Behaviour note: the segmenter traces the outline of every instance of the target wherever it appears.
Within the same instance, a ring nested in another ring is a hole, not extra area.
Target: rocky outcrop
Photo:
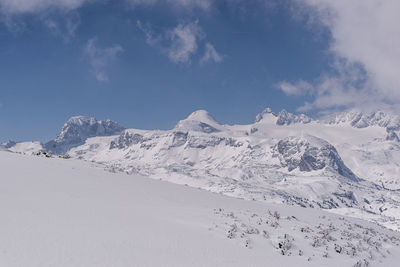
[[[97,121],[95,118],[91,118],[83,116],[77,116],[69,119],[63,126],[61,130],[56,139],[50,141],[45,144],[44,147],[46,150],[58,154],[64,153],[73,147],[78,146],[84,143],[86,139],[90,137],[101,136],[109,136],[113,135],[120,134],[125,128],[117,123],[110,120],[101,121]]]
[[[357,181],[358,179],[354,173],[345,165],[334,146],[323,140],[316,137],[308,136],[304,138],[294,137],[289,137],[279,141],[274,148],[275,154],[279,159],[282,166],[287,168],[290,171],[297,169],[303,172],[309,172],[315,170],[320,170],[326,168],[330,168],[339,174],[352,180]]]

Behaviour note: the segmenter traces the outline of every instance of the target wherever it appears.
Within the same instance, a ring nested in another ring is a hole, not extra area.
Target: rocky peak
[[[296,123],[307,123],[311,122],[311,118],[303,114],[298,115],[290,113],[284,109],[277,114],[273,113],[271,109],[270,108],[266,108],[266,109],[257,115],[256,118],[255,123],[262,122],[260,121],[274,120],[277,125],[288,125]]]
[[[380,111],[380,110],[367,113],[361,111],[356,109],[352,109],[354,110],[349,110],[344,112],[338,113],[328,119],[328,124],[339,124],[343,123],[348,124],[356,128],[365,128],[371,126],[378,126],[394,130],[400,129],[400,116],[392,114],[388,112]]]
[[[255,121],[255,123],[262,121],[263,119],[269,117],[269,118],[274,117],[272,118],[276,117],[276,114],[273,113],[271,108],[268,108],[264,109],[261,113],[257,114]]]
[[[315,170],[321,170],[327,168],[329,168],[341,175],[352,180],[357,181],[358,179],[354,173],[345,165],[334,146],[333,146],[324,140],[313,136],[307,136],[303,137],[289,137],[281,140],[275,145],[274,150],[275,151],[274,155],[278,157],[282,166],[288,168],[289,172],[297,169],[303,172],[309,172]]]
[[[98,121],[94,118],[87,117],[83,116],[76,116],[69,119],[63,126],[61,130],[56,139],[49,142],[45,144],[45,148],[49,151],[51,151],[54,153],[64,153],[69,149],[73,147],[84,143],[87,138],[97,136],[108,136],[113,135],[120,134],[125,128],[117,123],[110,120]]]
[[[296,115],[288,112],[284,109],[282,111],[278,113],[277,118],[278,118],[276,124],[279,125],[288,125],[296,123],[303,123],[303,124],[311,122],[311,118],[303,114]]]
[[[400,142],[400,138],[398,136],[395,131],[389,131],[391,130],[387,131],[387,133],[386,140],[391,141],[393,141]]]

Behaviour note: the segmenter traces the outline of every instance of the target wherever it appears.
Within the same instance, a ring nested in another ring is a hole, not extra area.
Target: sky
[[[54,138],[65,121],[72,116],[82,115],[105,119],[109,118],[129,128],[154,129],[171,129],[181,119],[198,109],[207,109],[220,123],[237,124],[251,123],[257,114],[268,106],[278,113],[282,109],[315,116],[349,108],[368,109],[387,109],[398,112],[400,101],[400,18],[397,14],[400,4],[399,0],[289,0],[285,1],[271,0],[0,0],[0,141],[13,140],[32,140],[47,141]]]

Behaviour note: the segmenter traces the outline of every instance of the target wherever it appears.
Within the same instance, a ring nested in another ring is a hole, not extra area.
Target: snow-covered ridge
[[[0,150],[10,151],[12,152],[26,154],[30,154],[35,153],[43,149],[42,143],[38,142],[34,142],[30,141],[24,142],[18,142],[11,140],[10,141],[0,144]]]
[[[83,116],[76,116],[69,119],[63,126],[60,132],[55,139],[48,142],[44,144],[44,148],[49,151],[60,154],[66,152],[73,147],[83,144],[87,138],[91,137],[100,136],[106,136],[115,135],[121,133],[125,128],[117,123],[110,120],[101,121],[97,121],[95,118],[91,118]]]
[[[298,123],[308,123],[312,121],[313,120],[304,114],[300,114],[298,115],[290,113],[285,110],[280,111],[278,114],[273,113],[271,109],[270,108],[266,108],[265,110],[257,115],[255,121],[257,123],[261,122],[264,120],[274,121],[277,125],[288,125]]]
[[[399,206],[400,172],[400,144],[394,135],[390,133],[383,126],[371,127],[357,127],[346,121],[335,123],[311,119],[304,115],[295,115],[283,110],[276,115],[270,108],[257,115],[256,122],[248,125],[227,125],[219,123],[207,112],[203,110],[193,112],[187,118],[182,120],[171,130],[150,130],[126,129],[111,121],[98,121],[92,118],[82,117],[71,118],[63,127],[56,139],[45,144],[44,148],[58,154],[67,153],[72,157],[100,163],[108,170],[144,175],[149,177],[192,186],[232,196],[263,201],[285,203],[306,207],[333,209],[337,212],[350,212],[355,216],[364,218],[367,213],[369,219],[395,229],[400,229],[400,213],[395,209]]]
[[[400,116],[390,113],[391,112],[378,111],[366,113],[355,109],[339,113],[338,113],[324,120],[330,124],[349,124],[354,127],[359,128],[365,128],[371,126],[377,126],[394,130],[400,130]]]
[[[400,142],[400,116],[392,113],[393,112],[385,112],[380,110],[372,112],[366,113],[355,109],[344,112],[338,113],[334,115],[329,116],[322,121],[329,124],[333,124],[339,125],[348,124],[356,128],[365,128],[373,126],[381,127],[386,129],[387,134],[385,138],[386,140],[391,141]]]

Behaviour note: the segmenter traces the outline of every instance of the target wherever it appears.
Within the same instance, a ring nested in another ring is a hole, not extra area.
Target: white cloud
[[[209,9],[211,5],[214,1],[212,0],[167,0],[167,2],[172,4],[178,7],[192,8],[196,8],[205,9],[203,10]]]
[[[187,24],[180,24],[171,30],[166,32],[167,37],[171,44],[168,50],[168,56],[171,61],[175,63],[190,63],[191,56],[197,51],[198,47],[198,41],[204,38],[205,36],[204,32],[198,24],[198,21]]]
[[[3,14],[14,15],[18,14],[35,13],[43,11],[49,9],[74,10],[89,2],[104,1],[107,0],[0,0],[0,9]],[[123,0],[125,1],[134,7],[140,5],[151,6],[158,3],[165,3],[169,5],[174,8],[180,9],[183,8],[187,10],[198,9],[206,10],[210,8],[215,1],[216,0]]]
[[[163,53],[168,56],[171,62],[181,64],[190,64],[193,57],[197,54],[199,45],[205,40],[206,35],[200,26],[197,20],[191,23],[179,23],[176,27],[168,29],[159,34],[155,34],[150,25],[137,21],[137,27],[146,35],[146,43],[153,47],[158,49]],[[205,43],[205,55],[200,60],[201,63],[211,61],[220,62],[222,58],[210,43]]]
[[[109,47],[102,48],[97,46],[97,38],[91,38],[87,43],[85,48],[85,52],[89,60],[93,73],[98,81],[107,81],[108,77],[106,71],[107,66],[111,61],[115,59],[117,55],[123,52],[123,48],[120,45],[116,44]]]
[[[127,2],[133,6],[133,7],[141,5],[152,5],[158,2],[158,0],[124,0]]]
[[[178,9],[182,9],[182,8],[187,10],[200,9],[205,10],[209,9],[215,0],[125,0],[129,3],[134,7],[141,5],[151,6],[158,3],[166,3],[173,7],[174,8]]]
[[[155,36],[155,34],[152,29],[150,24],[144,24],[140,21],[137,21],[137,25],[138,29],[142,31],[145,34],[146,38],[146,43],[151,46],[154,47],[159,47],[162,40],[162,36],[161,35]]]
[[[68,10],[72,10],[80,7],[86,2],[91,0],[0,0],[0,8],[2,12],[9,15],[29,13],[34,13],[42,11],[50,8],[54,8]]]
[[[217,63],[222,61],[222,56],[219,54],[211,43],[206,43],[205,46],[205,51],[204,55],[199,62],[204,63],[211,61],[213,61]]]
[[[376,106],[388,104],[398,104],[400,100],[400,17],[397,13],[400,9],[400,1],[396,0],[301,0],[297,0],[303,7],[307,7],[308,15],[328,28],[332,36],[330,50],[337,59],[347,61],[347,64],[337,64],[336,69],[341,75],[323,76],[318,82],[317,89],[323,91],[317,94],[314,104],[307,104],[307,108],[327,108],[337,105],[353,106],[370,104]],[[349,83],[349,80],[365,81]],[[352,67],[348,67],[349,63]]]
[[[288,96],[303,96],[308,95],[315,99],[311,102],[307,102],[297,110],[303,112],[315,109],[319,110],[345,108],[352,107],[356,107],[364,109],[374,109],[378,107],[377,102],[382,107],[387,105],[383,96],[379,92],[370,86],[367,74],[363,71],[359,64],[351,63],[345,60],[336,60],[334,64],[335,73],[325,74],[320,76],[311,83],[302,80],[292,83],[284,81],[276,85]]]
[[[101,1],[99,0],[0,0],[0,21],[6,25],[9,31],[14,32],[22,32],[26,30],[27,26],[23,15],[32,15],[38,17],[50,31],[53,34],[60,37],[67,42],[75,36],[75,31],[79,26],[81,21],[78,13],[76,10],[88,2]]]
[[[303,80],[300,80],[295,83],[290,83],[286,81],[281,82],[277,85],[279,89],[281,89],[285,94],[290,96],[293,95],[305,95],[311,93],[314,89],[314,87],[309,83]]]
[[[52,17],[45,18],[44,21],[45,26],[50,30],[50,32],[57,36],[61,37],[65,42],[69,42],[71,39],[75,37],[75,33],[79,26],[81,22],[81,18],[79,14],[76,12],[69,12],[69,14],[67,14],[58,18]]]

